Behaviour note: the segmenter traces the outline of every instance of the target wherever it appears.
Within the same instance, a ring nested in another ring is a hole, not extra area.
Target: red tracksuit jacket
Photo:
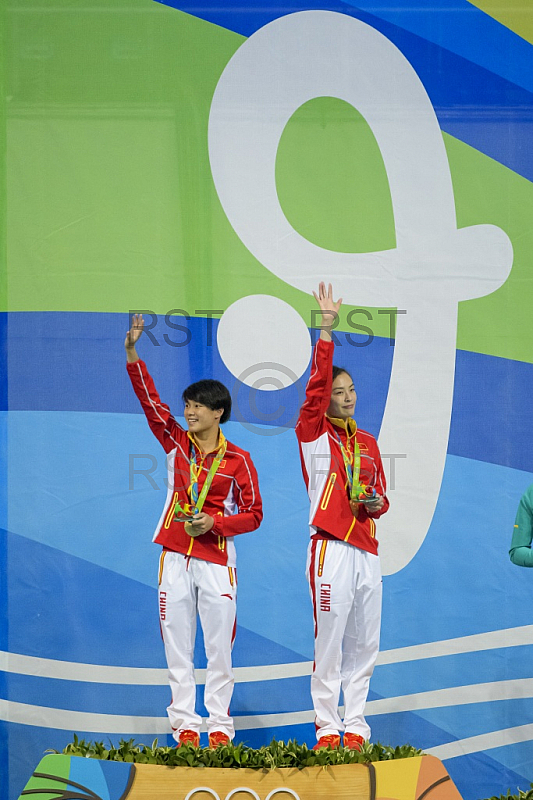
[[[188,433],[176,421],[170,412],[169,407],[161,402],[152,379],[143,361],[128,363],[127,368],[134,390],[140,402],[150,427],[167,454],[168,490],[163,512],[157,525],[153,540],[167,549],[212,562],[235,567],[235,555],[234,536],[257,529],[262,519],[262,504],[256,471],[249,454],[228,441],[226,452],[214,477],[202,509],[215,520],[213,528],[205,534],[194,538],[189,536],[184,528],[184,523],[174,519],[174,507],[177,500],[182,504],[190,501],[187,491],[190,484],[190,457],[193,451],[192,443]],[[200,493],[214,456],[214,452],[207,455],[198,482],[198,489]]]
[[[380,511],[371,513],[361,504],[356,518],[349,505],[349,487],[341,448],[337,435],[346,447],[348,437],[346,428],[339,419],[335,423],[325,415],[330,402],[332,387],[332,367],[334,343],[319,339],[314,349],[310,376],[306,389],[306,399],[300,410],[299,418],[295,429],[299,444],[303,474],[311,504],[309,521],[312,538],[331,538],[343,540],[361,549],[377,554],[378,548],[375,520],[388,510],[389,502],[386,496],[386,482],[378,446],[374,437],[368,432],[356,429],[356,438],[361,454],[360,482],[374,487],[377,493],[384,497],[384,505]],[[351,424],[356,428],[352,419]]]

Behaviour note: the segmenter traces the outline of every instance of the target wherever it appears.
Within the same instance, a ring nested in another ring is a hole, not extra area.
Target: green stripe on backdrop
[[[237,34],[149,0],[91,4],[91,9],[65,0],[52,6],[28,0],[7,11],[10,36],[8,98],[9,283],[8,308],[13,311],[71,311],[126,312],[131,309],[150,309],[160,314],[174,308],[193,314],[201,309],[224,309],[241,296],[258,293],[274,294],[292,304],[309,324],[314,301],[269,273],[243,246],[226,219],[213,186],[207,151],[207,124],[211,99],[222,69],[244,39]],[[318,244],[334,249],[370,250],[395,245],[388,183],[372,132],[355,111],[341,101],[323,98],[308,103],[293,116],[281,141],[277,167],[278,191],[291,224]],[[508,282],[492,296],[460,305],[458,347],[530,362],[533,352],[528,345],[532,236],[528,222],[533,212],[533,190],[529,182],[457,140],[445,135],[455,192],[459,226],[491,222],[505,229],[514,244],[515,264]],[[376,335],[389,335],[389,318],[381,315],[371,322]]]
[[[533,43],[533,12],[531,0],[515,0],[511,3],[505,3],[500,0],[469,0],[472,4],[491,16],[529,42]]]
[[[513,245],[514,257],[512,271],[506,283],[491,295],[459,304],[458,334],[457,348],[533,363],[533,350],[531,346],[531,306],[533,299],[533,229],[530,222],[533,217],[533,186],[531,182],[453,137],[444,135],[454,187],[458,227],[485,223],[500,226],[509,236]]]

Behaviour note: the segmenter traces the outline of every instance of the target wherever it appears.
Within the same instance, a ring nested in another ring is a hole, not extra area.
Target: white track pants
[[[204,636],[207,664],[204,703],[209,715],[207,722],[208,732],[222,731],[232,739],[234,735],[233,721],[229,715],[229,708],[234,682],[231,660],[231,653],[236,627],[236,569],[166,551],[161,554],[159,589],[160,620],[166,655],[172,699],[167,711],[176,741],[180,730],[187,729],[199,732],[202,720],[195,710],[196,688],[193,662],[197,614],[199,614]]]
[[[315,664],[311,679],[311,691],[316,717],[317,738],[343,731],[359,734],[367,740],[370,736],[370,729],[363,715],[371,677],[379,649],[382,585],[379,557],[341,541],[311,540],[308,552],[307,570],[315,622]],[[345,710],[343,723],[338,712],[341,686],[343,691]]]

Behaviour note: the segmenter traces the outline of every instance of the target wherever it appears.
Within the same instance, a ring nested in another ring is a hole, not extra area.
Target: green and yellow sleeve
[[[531,548],[533,536],[533,483],[522,496],[518,508],[515,521],[510,551],[510,558],[513,563],[519,566],[529,567],[533,567],[533,552]]]

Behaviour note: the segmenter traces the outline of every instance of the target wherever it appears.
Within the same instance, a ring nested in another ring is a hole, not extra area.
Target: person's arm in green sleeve
[[[533,552],[531,548],[533,536],[533,485],[526,490],[521,499],[516,516],[510,551],[510,558],[513,563],[519,566],[528,567],[533,567]]]

